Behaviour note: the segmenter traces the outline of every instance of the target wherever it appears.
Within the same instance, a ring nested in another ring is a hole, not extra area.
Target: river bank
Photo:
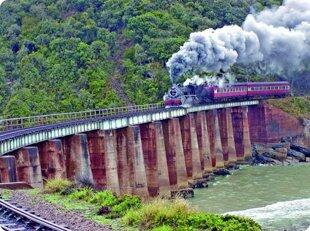
[[[232,231],[236,230],[245,231],[250,230],[257,231],[261,230],[260,225],[251,219],[233,215],[222,215],[196,210],[185,200],[180,198],[170,199],[162,199],[158,198],[142,201],[138,196],[126,196],[118,197],[109,191],[96,191],[88,187],[82,187],[74,185],[67,181],[63,180],[52,180],[47,183],[44,191],[38,189],[23,191],[11,191],[5,190],[1,192],[2,196],[9,200],[18,206],[28,210],[28,211],[46,219],[65,226],[73,231],[88,230],[99,230],[106,231],[110,230],[139,231],[164,231],[205,230],[223,230]]]

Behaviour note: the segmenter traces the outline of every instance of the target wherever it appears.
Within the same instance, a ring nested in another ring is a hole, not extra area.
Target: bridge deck
[[[175,117],[183,116],[189,113],[208,110],[233,107],[248,106],[260,104],[258,100],[252,100],[254,101],[232,102],[204,105],[188,108],[165,108],[160,104],[117,108],[74,113],[67,113],[13,119],[3,120],[0,129],[0,156],[18,149],[44,141],[95,130],[109,130],[122,128],[133,125],[163,120]]]

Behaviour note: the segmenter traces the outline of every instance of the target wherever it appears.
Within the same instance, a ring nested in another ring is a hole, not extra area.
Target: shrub
[[[93,189],[89,188],[85,187],[87,188],[82,188],[74,190],[69,196],[69,198],[77,200],[83,200],[89,202],[91,201],[94,195],[94,193]]]
[[[97,204],[101,206],[113,206],[117,204],[118,202],[118,198],[110,191],[99,191],[101,192],[96,192],[93,196],[90,201],[92,203]]]
[[[262,230],[260,226],[252,220],[247,218],[232,216],[224,216],[213,214],[209,214],[205,212],[197,212],[189,206],[185,200],[179,199],[171,201],[158,199],[138,209],[128,211],[121,221],[126,225],[138,227],[142,230],[154,230],[158,231],[175,230],[179,231],[200,230],[215,230],[232,231],[236,230],[245,231],[249,230],[254,231]]]
[[[172,227],[164,225],[164,226],[157,227],[151,230],[154,231],[174,231],[174,229]]]
[[[172,227],[181,227],[186,225],[186,218],[189,214],[193,212],[193,211],[185,200],[177,199],[173,201],[163,200],[158,199],[134,211],[132,210],[127,213],[122,220],[126,224],[135,226],[139,225],[143,229],[150,229],[162,226],[163,225],[168,225]]]
[[[113,206],[112,211],[115,215],[119,217],[125,215],[125,214],[128,210],[133,208],[137,208],[141,207],[141,199],[137,196],[124,195],[119,201],[119,203]]]
[[[74,187],[74,184],[68,180],[64,179],[51,179],[50,181],[49,179],[45,185],[44,192],[47,193],[59,193],[67,189],[67,188]]]

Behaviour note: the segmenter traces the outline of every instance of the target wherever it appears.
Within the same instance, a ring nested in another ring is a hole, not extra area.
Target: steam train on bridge
[[[188,107],[200,104],[205,104],[218,102],[222,102],[246,100],[254,100],[276,98],[282,98],[290,95],[290,87],[289,82],[283,81],[279,82],[249,82],[243,83],[225,84],[221,87],[216,85],[209,84],[206,82],[200,85],[192,84],[185,86],[174,84],[168,92],[164,97],[164,102],[166,107],[179,107],[177,106]]]

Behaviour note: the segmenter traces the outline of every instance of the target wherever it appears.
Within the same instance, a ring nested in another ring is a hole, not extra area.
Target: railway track
[[[39,217],[22,209],[3,200],[0,200],[0,230],[11,231],[70,231],[70,229],[60,226]]]

